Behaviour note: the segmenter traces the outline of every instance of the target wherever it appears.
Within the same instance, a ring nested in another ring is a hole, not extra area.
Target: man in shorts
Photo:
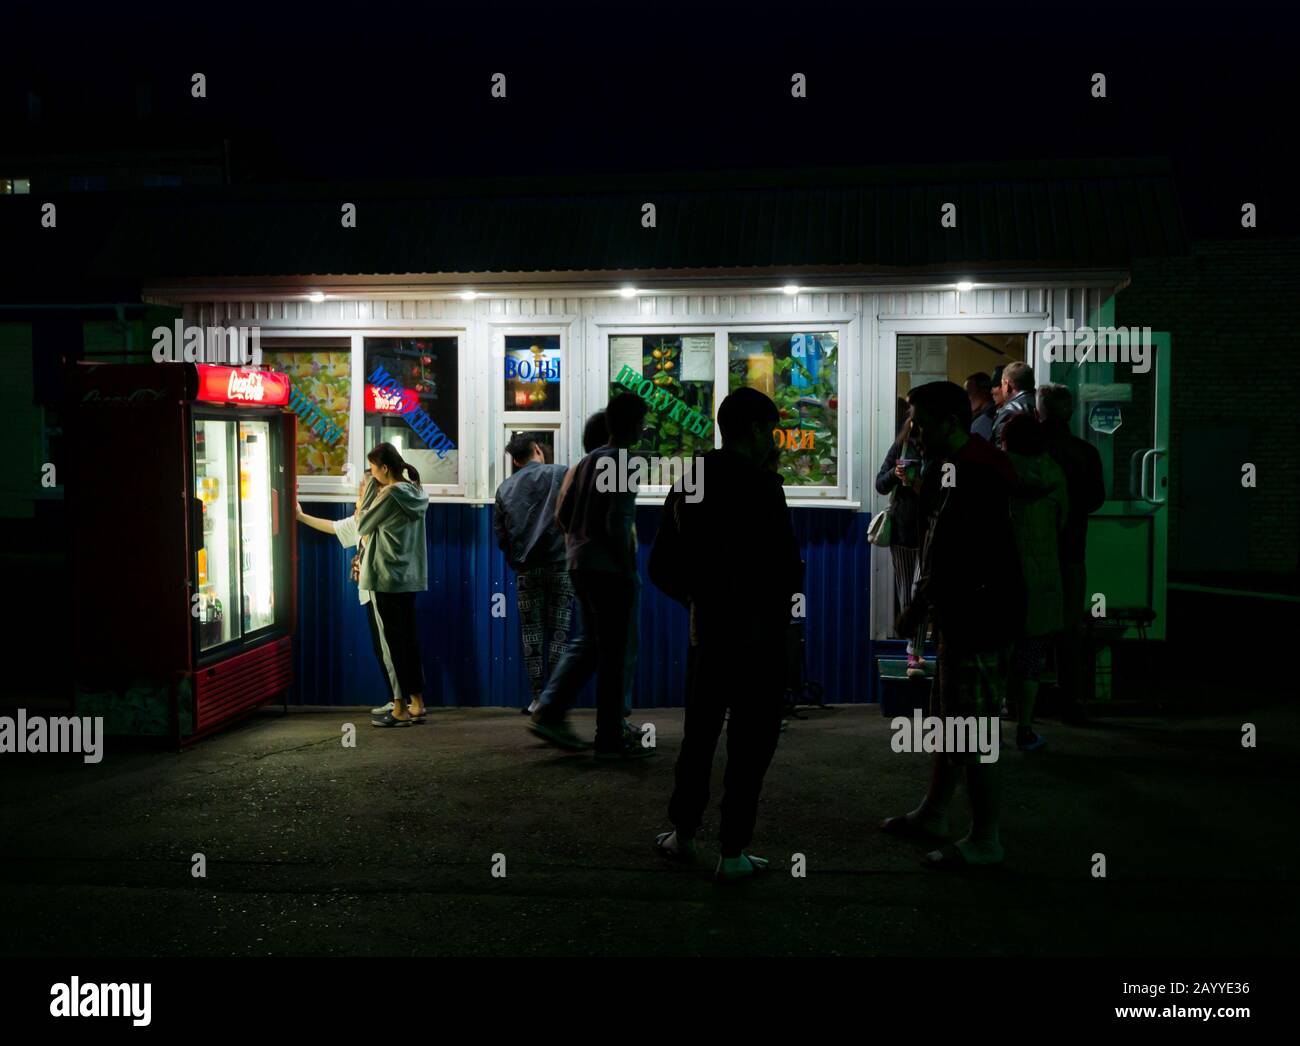
[[[932,480],[923,491],[923,508],[932,520],[923,550],[916,596],[897,624],[898,634],[908,634],[909,617],[932,613],[939,634],[935,687],[941,716],[992,718],[997,729],[1012,645],[1024,625],[1025,595],[1010,518],[1010,493],[1016,478],[1008,457],[987,441],[970,436],[970,403],[964,388],[950,382],[932,382],[913,389],[908,398],[913,425]],[[960,778],[965,776],[971,808],[971,827],[968,836],[926,854],[925,865],[939,869],[998,865],[1004,857],[997,829],[1001,803],[1001,770],[996,762],[982,763],[978,752],[936,752],[928,792],[916,810],[884,820],[881,827],[890,834],[917,839],[948,837],[948,810]],[[1008,566],[997,575],[986,568],[990,559]]]

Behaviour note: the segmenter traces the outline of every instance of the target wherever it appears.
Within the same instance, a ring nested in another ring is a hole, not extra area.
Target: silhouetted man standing
[[[695,859],[695,838],[708,802],[713,757],[728,708],[727,759],[721,808],[719,882],[740,879],[766,869],[768,861],[743,853],[752,838],[761,786],[779,738],[784,694],[784,636],[790,620],[793,596],[801,585],[801,564],[779,473],[774,468],[778,455],[772,436],[779,414],[771,399],[756,390],[742,387],[725,398],[716,415],[724,446],[702,458],[701,499],[693,504],[677,489],[667,499],[650,561],[651,580],[665,593],[689,606],[693,667],[686,700],[685,728],[668,815],[675,830],[657,837],[656,850],[671,860],[688,863]]]
[[[991,441],[995,447],[1000,447],[1002,430],[1011,417],[1018,413],[1034,413],[1036,408],[1035,399],[1035,377],[1032,367],[1022,362],[1014,362],[1003,367],[1001,388],[1002,396],[992,426]]]
[[[642,758],[655,753],[623,732],[623,715],[631,616],[637,595],[637,550],[635,530],[636,486],[620,483],[616,490],[606,490],[598,480],[602,460],[614,459],[638,442],[647,408],[642,398],[623,392],[608,402],[605,417],[611,443],[583,457],[558,502],[556,520],[566,536],[567,557],[574,588],[580,601],[584,627],[594,636],[597,662],[597,725],[594,743],[596,759],[621,760]],[[553,701],[547,716],[563,716],[563,706]]]
[[[1074,409],[1073,398],[1069,388],[1060,384],[1047,384],[1039,387],[1037,395],[1038,415],[1047,428],[1049,453],[1065,473],[1069,505],[1066,524],[1058,543],[1063,591],[1063,628],[1058,646],[1058,679],[1064,701],[1063,716],[1067,722],[1083,722],[1086,718],[1082,679],[1083,621],[1087,599],[1086,576],[1086,545],[1088,518],[1104,504],[1106,494],[1100,454],[1092,444],[1071,434],[1068,426]]]
[[[493,525],[499,547],[516,573],[516,592],[524,661],[532,693],[532,704],[526,711],[535,712],[546,681],[544,658],[554,672],[571,630],[573,591],[567,568],[564,536],[555,523],[555,506],[567,469],[561,465],[547,464],[543,450],[531,434],[520,434],[511,439],[506,449],[516,470],[502,482],[496,493]]]
[[[992,719],[995,728],[1005,693],[1012,644],[1024,628],[1025,595],[1010,517],[1010,493],[1017,479],[1009,457],[988,442],[971,436],[969,399],[962,387],[950,382],[932,382],[909,393],[914,431],[936,483],[931,489],[930,532],[923,552],[916,594],[897,624],[898,634],[907,634],[913,617],[929,610],[939,631],[935,685],[942,717]],[[948,810],[963,768],[972,811],[971,829],[965,838],[927,854],[926,863],[935,868],[998,864],[1004,859],[998,831],[1001,802],[1001,768],[996,762],[984,763],[973,753],[935,752],[929,789],[918,809],[883,821],[882,828],[892,834],[917,838],[948,835]],[[989,560],[1002,565],[997,575],[986,568]]]

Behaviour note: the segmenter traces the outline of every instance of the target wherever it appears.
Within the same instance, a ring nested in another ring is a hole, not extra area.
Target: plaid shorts
[[[940,715],[947,717],[998,717],[1006,694],[1006,683],[1011,661],[1011,647],[991,651],[959,652],[944,644],[941,636],[936,667],[935,690],[939,696]]]

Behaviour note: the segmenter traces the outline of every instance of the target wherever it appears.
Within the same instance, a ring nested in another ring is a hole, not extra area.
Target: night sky
[[[502,6],[394,8],[373,4],[295,12],[222,5],[193,8],[135,7],[129,22],[110,12],[20,4],[6,23],[8,62],[1,73],[4,131],[0,162],[13,155],[80,149],[228,143],[232,180],[243,183],[499,176],[598,176],[603,173],[716,170],[779,170],[893,164],[1152,156],[1171,159],[1192,235],[1240,235],[1240,203],[1258,204],[1260,234],[1297,233],[1300,223],[1288,198],[1294,176],[1296,104],[1300,94],[1293,28],[1282,13],[1235,3],[1230,11],[1039,6],[876,10],[801,3],[780,9],[745,6]],[[808,98],[790,97],[791,73],[808,75]],[[207,75],[208,98],[190,98],[191,73]],[[504,102],[488,95],[493,72],[508,76]],[[1107,75],[1107,99],[1090,97],[1092,73]],[[28,90],[40,95],[41,121],[27,120]]]

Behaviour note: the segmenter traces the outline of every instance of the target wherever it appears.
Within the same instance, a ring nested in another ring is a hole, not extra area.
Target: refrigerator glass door
[[[193,609],[197,614],[200,652],[204,652],[239,637],[242,631],[236,613],[238,590],[238,517],[235,496],[238,477],[234,470],[236,426],[232,420],[195,419],[193,439],[195,497],[202,505],[200,533],[195,537],[197,590],[199,598]]]
[[[242,597],[241,618],[244,633],[250,633],[275,624],[275,555],[273,503],[279,492],[273,489],[271,440],[272,426],[269,420],[242,419],[239,423],[239,478],[240,514],[242,521],[241,561]]]

